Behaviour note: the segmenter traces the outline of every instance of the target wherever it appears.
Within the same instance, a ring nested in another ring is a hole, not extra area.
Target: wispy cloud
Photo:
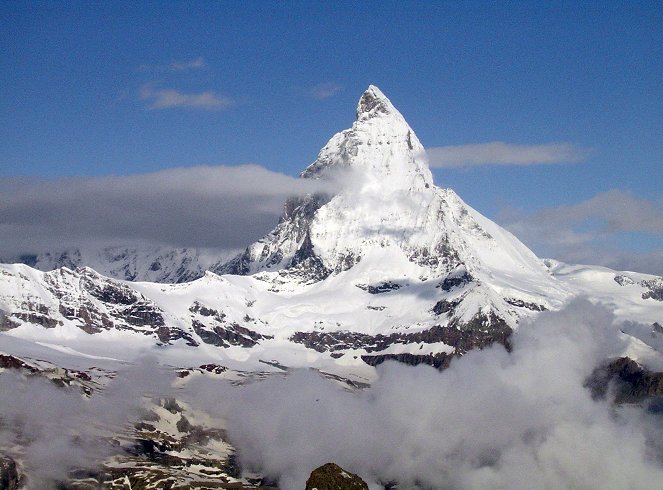
[[[168,66],[174,71],[182,71],[200,69],[205,68],[206,63],[203,57],[198,57],[192,60],[184,61],[177,61],[173,62]]]
[[[575,163],[583,160],[589,155],[589,150],[582,148],[570,143],[553,143],[541,145],[518,145],[501,142],[492,142],[488,143],[437,147],[426,149],[430,167],[437,168],[451,168],[470,167],[488,165],[517,165],[521,166],[530,165],[565,163]]]
[[[138,72],[154,72],[158,73],[169,72],[178,72],[202,69],[207,66],[205,59],[201,56],[193,59],[174,61],[170,63],[161,65],[143,64],[138,67]]]
[[[629,233],[652,237],[649,242],[662,242],[663,232],[663,198],[652,200],[635,197],[629,193],[618,190],[612,190],[576,204],[544,209],[532,214],[512,209],[504,210],[500,220],[511,231],[533,248],[536,253],[569,262],[582,263],[590,263],[626,269],[659,274],[663,273],[663,248],[646,252],[633,252],[611,244],[636,240],[628,237]]]
[[[310,96],[314,98],[322,100],[323,99],[329,98],[337,94],[343,90],[343,88],[341,85],[331,82],[319,84],[313,87],[308,91]]]
[[[234,99],[224,96],[218,94],[214,91],[206,91],[198,93],[184,93],[174,89],[164,88],[155,89],[150,83],[142,87],[140,93],[140,98],[149,102],[149,109],[162,109],[183,108],[213,111],[226,109],[235,104]]]

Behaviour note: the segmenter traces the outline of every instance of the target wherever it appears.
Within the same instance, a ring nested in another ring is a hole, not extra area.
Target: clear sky
[[[164,169],[209,165],[257,164],[271,171],[293,176],[311,162],[330,136],[352,124],[357,99],[370,83],[379,86],[409,122],[425,146],[452,159],[439,162],[434,172],[437,185],[453,187],[467,203],[515,232],[540,255],[663,273],[663,5],[659,2],[257,2],[76,2],[3,2],[0,6],[0,180],[0,228],[19,214],[8,201],[26,177],[66,182],[62,178],[153,174]]]

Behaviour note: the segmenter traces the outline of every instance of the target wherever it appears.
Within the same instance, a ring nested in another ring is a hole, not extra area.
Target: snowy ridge
[[[215,270],[238,252],[232,251],[223,254],[218,251],[207,251],[202,249],[155,247],[125,247],[115,246],[92,250],[76,248],[63,250],[58,252],[48,252],[20,257],[18,261],[45,272],[64,267],[71,269],[82,267],[89,267],[108,277],[132,281],[145,281],[165,283],[179,283],[194,280],[202,276],[206,270]]]

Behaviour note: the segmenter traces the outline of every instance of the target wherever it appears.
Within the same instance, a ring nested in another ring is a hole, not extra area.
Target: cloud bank
[[[660,242],[663,235],[663,198],[652,200],[635,197],[628,192],[613,190],[598,195],[574,205],[549,208],[529,214],[516,210],[504,210],[500,218],[501,223],[540,254],[572,263],[588,263],[606,266],[623,270],[631,270],[659,274],[663,274],[663,248],[638,253],[612,249],[605,243],[617,243],[620,236],[631,234],[641,234]],[[637,241],[637,237],[630,240]]]
[[[517,145],[500,142],[492,142],[488,143],[427,148],[426,153],[431,168],[458,168],[488,165],[531,165],[565,163],[574,163],[584,160],[589,152],[570,143],[554,143],[542,145]]]
[[[174,89],[166,88],[154,88],[150,83],[143,86],[140,92],[140,97],[149,103],[149,109],[165,109],[182,108],[215,111],[226,109],[234,105],[235,103],[234,99],[224,96],[218,94],[214,91],[208,91],[197,93],[184,93]]]
[[[412,367],[388,362],[378,368],[379,379],[369,388],[356,392],[311,370],[299,370],[240,386],[202,376],[174,389],[172,373],[158,367],[153,359],[144,359],[118,376],[103,392],[86,400],[73,390],[58,388],[47,380],[19,378],[7,372],[0,374],[0,446],[22,446],[31,481],[44,488],[71,468],[92,467],[120,448],[113,448],[99,437],[135,421],[144,397],[159,398],[174,396],[189,406],[224,419],[228,435],[245,469],[253,468],[276,479],[284,490],[301,489],[311,470],[330,461],[360,475],[374,486],[397,480],[403,488],[508,489],[533,490],[555,488],[612,489],[656,489],[663,477],[663,413],[634,407],[615,407],[610,400],[593,400],[584,383],[595,367],[606,359],[623,353],[625,342],[610,310],[579,299],[559,312],[547,312],[518,327],[510,354],[500,344],[456,359],[441,373],[427,366]]]
[[[69,178],[51,181],[12,183],[13,185],[0,185],[0,258],[87,245],[91,247],[119,245],[166,245],[178,247],[197,247],[222,250],[241,248],[269,232],[277,222],[288,197],[315,192],[334,192],[335,184],[329,181],[295,178],[254,165],[236,166],[203,166],[171,169],[148,174],[114,177]]]
[[[368,389],[354,394],[311,371],[298,371],[286,377],[238,387],[201,384],[189,386],[196,403],[228,418],[228,433],[245,466],[258,468],[278,479],[281,489],[301,489],[311,469],[332,461],[374,483],[396,481],[405,487],[476,489],[616,488],[648,489],[657,486],[663,478],[661,454],[662,418],[634,408],[614,409],[607,400],[593,400],[583,384],[596,365],[624,349],[611,313],[604,308],[579,300],[562,311],[542,314],[533,323],[523,324],[513,338],[513,351],[509,354],[500,346],[470,353],[452,363],[442,374],[429,367],[386,363],[379,368],[379,379]]]

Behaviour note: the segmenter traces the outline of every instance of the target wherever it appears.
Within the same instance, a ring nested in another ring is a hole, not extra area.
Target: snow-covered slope
[[[19,264],[0,268],[0,328],[10,335],[90,354],[120,358],[132,349],[160,345],[160,356],[172,355],[175,365],[190,357],[219,360],[227,364],[269,362],[273,365],[310,366],[370,376],[370,367],[388,359],[445,366],[452,356],[496,342],[508,345],[509,336],[522,320],[551,309],[557,309],[580,294],[617,305],[617,319],[639,321],[637,329],[650,329],[663,319],[660,284],[654,276],[620,274],[600,268],[576,269],[541,261],[515,237],[468,206],[451,190],[434,186],[423,147],[403,117],[378,88],[371,86],[360,98],[353,127],[334,135],[311,165],[302,172],[302,178],[340,181],[345,183],[335,195],[307,195],[288,201],[277,228],[234,258],[197,279],[183,284],[134,283],[111,279],[89,268],[63,268],[44,273]],[[130,274],[112,274],[129,279],[144,277],[159,280],[198,276],[207,258],[186,251],[157,259],[161,267],[153,271],[151,256],[137,260]],[[637,330],[643,352],[659,348]],[[617,275],[633,283],[620,285]],[[126,259],[116,262],[126,268]]]

